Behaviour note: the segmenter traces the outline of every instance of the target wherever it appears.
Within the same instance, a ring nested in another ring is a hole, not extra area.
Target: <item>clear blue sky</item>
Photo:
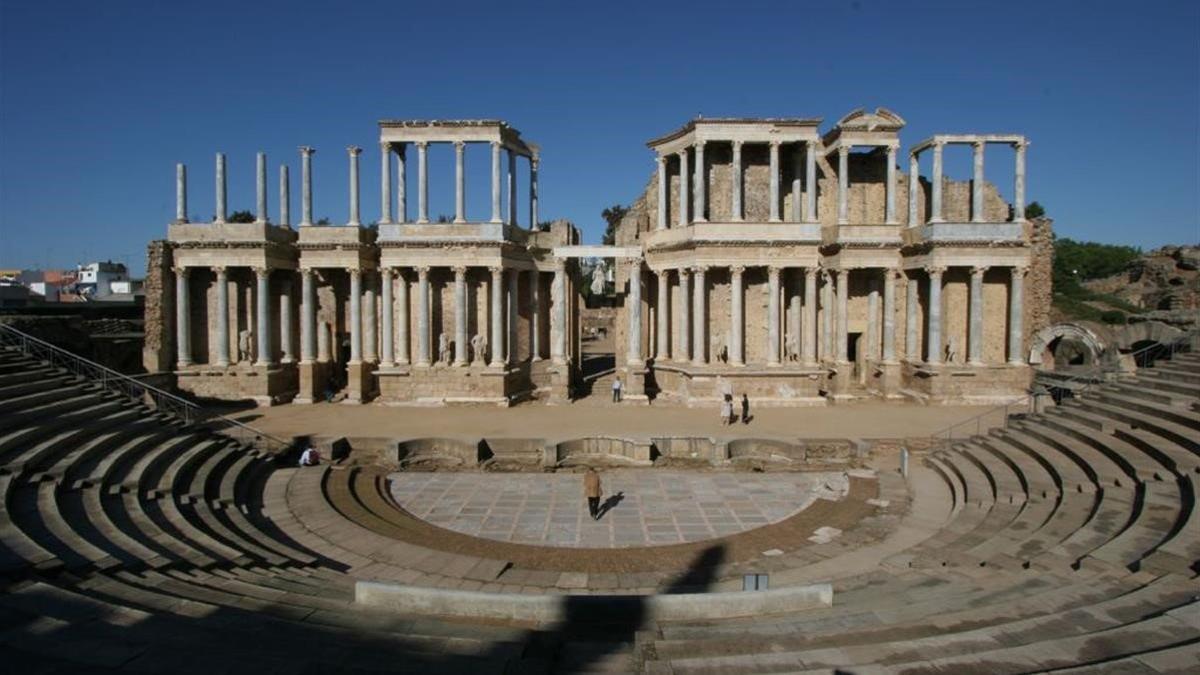
[[[316,146],[316,214],[344,223],[348,201],[345,145],[361,145],[363,220],[379,217],[377,120],[381,118],[501,118],[543,146],[541,215],[575,220],[589,241],[599,241],[604,206],[633,201],[651,176],[654,161],[644,142],[697,116],[820,116],[825,130],[851,108],[885,106],[905,117],[904,148],[936,132],[1019,132],[1030,137],[1028,198],[1045,204],[1061,236],[1149,247],[1200,240],[1200,2],[915,2],[660,3],[356,2],[200,2],[1,0],[0,5],[0,266],[69,266],[86,259],[124,259],[140,272],[147,240],[163,237],[174,212],[174,163],[190,166],[190,213],[205,220],[213,215],[213,154],[229,154],[230,209],[254,209],[254,152],[267,151],[270,163],[270,211],[277,216],[277,164],[291,164],[293,222],[299,216],[299,144]],[[488,214],[488,151],[478,145],[468,151],[468,215]],[[453,213],[451,150],[431,156],[431,213]],[[989,149],[987,173],[1011,199],[1011,151]],[[969,148],[947,153],[950,176],[969,177]]]

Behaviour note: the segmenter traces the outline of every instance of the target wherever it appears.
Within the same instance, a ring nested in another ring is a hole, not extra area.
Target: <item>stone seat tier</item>
[[[0,414],[15,414],[27,408],[39,406],[63,398],[62,388],[72,380],[66,376],[56,376],[53,371],[47,369],[41,372],[43,377],[24,383],[0,387]]]
[[[0,493],[3,497],[4,508],[0,509],[0,543],[3,549],[0,553],[0,564],[6,572],[23,571],[30,567],[49,570],[62,567],[62,563],[56,556],[31,537],[13,521],[13,487],[14,477],[10,474],[0,474]]]
[[[128,404],[118,400],[112,399],[53,416],[52,423],[45,423],[40,419],[25,420],[0,433],[0,470],[4,469],[7,456],[12,452],[26,448],[66,429],[70,429],[93,422],[96,418],[111,414],[127,408]]]
[[[1031,458],[1048,471],[1064,493],[1069,492],[1092,494],[1097,489],[1094,473],[1088,471],[1081,458],[1073,454],[1064,454],[1035,438],[1021,436],[1014,421],[1007,428],[990,430],[985,437],[989,439],[995,438],[1006,447],[1014,448],[1016,454]]]
[[[1087,408],[1091,411],[1109,416],[1115,423],[1122,424],[1137,428],[1144,429],[1182,446],[1195,453],[1200,453],[1200,431],[1174,422],[1159,415],[1147,414],[1103,402],[1089,401]]]
[[[1137,483],[1147,479],[1152,480],[1157,467],[1153,464],[1143,464],[1141,474],[1133,463],[1139,458],[1121,456],[1097,440],[1099,430],[1090,430],[1065,412],[1061,414],[1050,414],[1039,420],[1022,420],[1011,423],[1010,427],[1025,436],[1035,438],[1063,454],[1076,456],[1092,478],[1097,488],[1116,493],[1131,490]]]
[[[155,438],[164,440],[179,433],[180,429],[174,420],[164,417],[152,416],[98,435],[70,449],[50,462],[37,466],[29,480],[52,480],[77,488],[76,482],[81,475],[87,475],[89,468],[99,463],[106,456],[123,454],[143,443]]]
[[[1175,396],[1153,397],[1151,392],[1140,390],[1132,391],[1124,385],[1107,387],[1085,394],[1086,399],[1095,399],[1106,404],[1124,408],[1130,411],[1158,418],[1176,425],[1188,428],[1193,432],[1200,432],[1200,414],[1189,407],[1193,400],[1191,397]],[[1155,400],[1161,398],[1167,400]]]
[[[1137,382],[1143,392],[1149,389],[1160,391],[1184,398],[1190,397],[1194,403],[1196,399],[1200,399],[1200,376],[1191,381],[1187,379],[1173,379],[1169,377],[1170,373],[1165,373],[1155,368],[1139,370]]]
[[[39,443],[32,444],[20,451],[8,453],[5,459],[5,469],[22,476],[35,473],[38,467],[51,463],[57,458],[84,444],[87,440],[133,423],[140,419],[143,413],[135,409],[119,408],[111,414],[105,415],[77,425],[70,426]]]
[[[19,427],[40,425],[49,419],[60,420],[72,413],[82,413],[84,417],[93,416],[95,411],[106,405],[124,407],[130,405],[128,399],[120,398],[116,395],[96,388],[97,389],[73,389],[65,396],[55,400],[34,405],[18,411],[14,411],[0,417],[0,432],[7,432]]]
[[[1100,451],[1136,482],[1156,481],[1169,479],[1173,474],[1169,466],[1160,461],[1160,456],[1146,453],[1115,436],[1111,421],[1097,414],[1089,407],[1060,407],[1055,414],[1048,415],[1041,422],[1041,432],[1052,442],[1064,444],[1083,445]],[[1096,427],[1103,424],[1103,429]],[[1130,483],[1126,480],[1122,485]]]

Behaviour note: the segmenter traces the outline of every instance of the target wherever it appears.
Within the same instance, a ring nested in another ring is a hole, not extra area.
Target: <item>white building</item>
[[[97,299],[106,297],[115,293],[122,292],[113,288],[114,282],[129,282],[128,270],[123,264],[106,261],[77,266],[77,286],[81,295]],[[126,283],[124,292],[129,292]]]

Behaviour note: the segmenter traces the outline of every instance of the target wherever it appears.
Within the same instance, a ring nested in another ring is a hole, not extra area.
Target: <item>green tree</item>
[[[1046,213],[1044,208],[1038,201],[1032,201],[1025,208],[1025,215],[1027,219],[1044,217]]]
[[[252,223],[256,221],[255,215],[246,210],[241,210],[239,211],[235,211],[227,217],[227,222],[234,223]]]
[[[602,241],[604,245],[611,245],[615,243],[615,239],[616,229],[624,217],[629,212],[629,207],[619,204],[615,204],[602,211],[602,216],[607,223],[605,233]]]

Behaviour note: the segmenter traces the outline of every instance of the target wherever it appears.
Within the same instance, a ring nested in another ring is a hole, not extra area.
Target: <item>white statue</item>
[[[957,336],[950,336],[946,349],[946,363],[957,363],[959,360],[959,349]]]
[[[239,354],[238,358],[239,362],[253,362],[253,347],[254,343],[253,336],[253,332],[249,329],[242,329],[238,335],[238,346]]]
[[[445,364],[450,363],[451,359],[450,342],[448,334],[443,332],[439,336],[438,342],[439,356],[439,361]]]
[[[716,360],[723,363],[728,363],[728,351],[726,345],[726,341],[724,336],[717,334],[713,336],[713,350]]]
[[[486,363],[487,339],[481,334],[477,334],[471,338],[471,343],[473,354],[473,362],[479,362]]]
[[[606,266],[603,260],[598,260],[592,272],[591,291],[593,295],[600,296],[604,294],[606,286],[606,273],[605,275]]]
[[[799,360],[800,356],[799,336],[796,333],[792,333],[785,342],[785,349],[787,361],[791,362],[795,362]]]

